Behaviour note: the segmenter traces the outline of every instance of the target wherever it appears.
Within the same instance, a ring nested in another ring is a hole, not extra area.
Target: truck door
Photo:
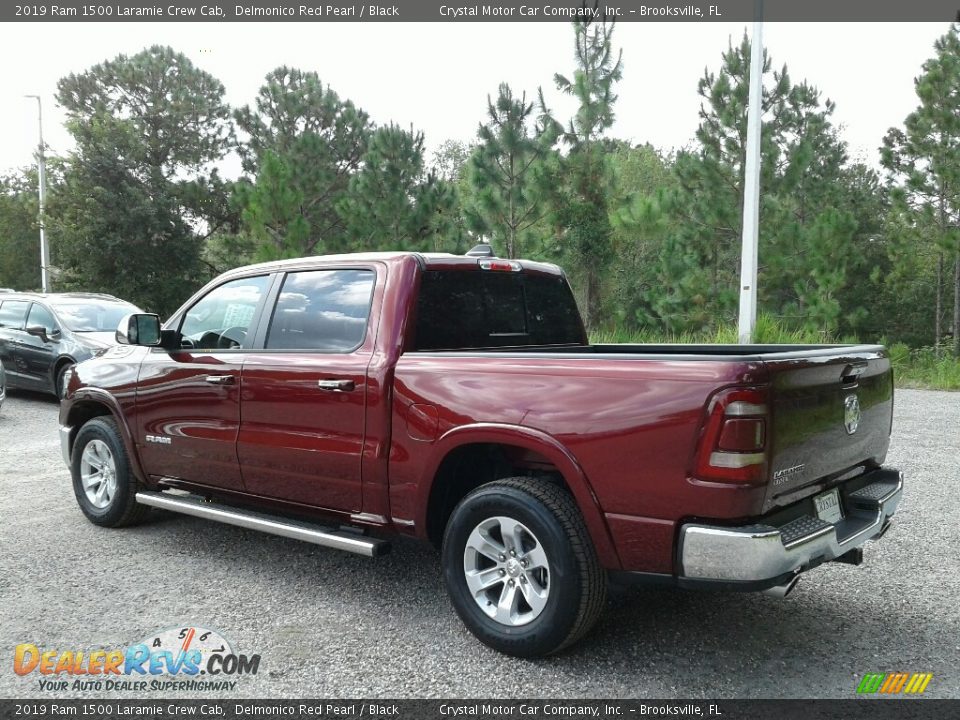
[[[237,448],[245,486],[248,492],[298,503],[341,511],[358,511],[361,507],[361,463],[364,447],[368,370],[373,351],[373,330],[367,330],[377,273],[373,267],[333,267],[326,269],[290,272],[285,275],[272,313],[265,314],[257,349],[247,356],[243,367],[240,433]]]
[[[142,362],[136,397],[139,431],[136,440],[146,472],[154,477],[170,477],[212,486],[242,491],[243,485],[236,453],[236,444],[240,422],[241,368],[249,353],[247,346],[253,339],[246,336],[265,304],[270,275],[261,275],[231,280],[210,290],[186,310],[179,323],[181,349],[171,351],[154,347]]]

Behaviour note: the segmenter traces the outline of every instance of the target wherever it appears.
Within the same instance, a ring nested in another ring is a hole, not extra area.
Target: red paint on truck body
[[[498,444],[537,467],[547,464],[560,473],[576,499],[602,563],[606,568],[673,574],[677,523],[690,517],[732,522],[759,515],[792,495],[775,496],[767,479],[757,484],[702,481],[692,476],[711,397],[721,389],[738,387],[781,388],[772,401],[772,448],[786,454],[811,438],[785,440],[791,420],[806,407],[827,407],[814,391],[827,382],[817,374],[838,357],[759,361],[759,353],[696,358],[678,348],[591,346],[578,347],[488,351],[416,352],[411,345],[420,279],[425,270],[481,272],[476,258],[395,253],[375,253],[278,262],[240,269],[211,282],[166,323],[175,329],[182,313],[208,290],[233,278],[316,269],[363,268],[377,273],[363,345],[350,353],[280,352],[254,347],[193,356],[185,352],[138,348],[124,360],[104,357],[79,365],[60,413],[63,425],[74,424],[100,395],[118,396],[106,409],[125,414],[121,427],[136,456],[136,472],[146,484],[192,488],[250,504],[321,516],[426,538],[431,494],[439,468],[449,453],[465,445]],[[877,347],[856,347],[850,353],[876,364],[875,423],[889,422],[891,395],[883,384],[890,365]],[[167,448],[143,442],[145,434],[172,434],[185,454],[173,464]],[[214,388],[190,378],[198,372],[235,373],[235,385]],[[315,384],[326,378],[350,379],[356,388],[344,394],[319,394]],[[887,444],[863,450],[865,462],[881,463]],[[560,275],[555,267],[523,262],[523,272]],[[131,363],[140,363],[138,381],[131,379]],[[808,379],[808,389],[790,379]],[[825,427],[821,439],[833,438]]]

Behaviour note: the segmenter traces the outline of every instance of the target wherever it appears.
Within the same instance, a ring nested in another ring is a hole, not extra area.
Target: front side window
[[[0,305],[0,327],[11,329],[23,329],[28,307],[30,303],[27,301],[5,300]]]
[[[51,312],[46,308],[34,302],[30,310],[27,322],[27,327],[41,327],[49,336],[58,328]]]
[[[267,288],[268,276],[258,276],[230,281],[213,289],[200,299],[185,313],[180,329],[181,342],[186,347],[201,350],[231,349],[241,347],[246,339],[257,308]]]
[[[288,274],[284,281],[271,322],[266,343],[268,349],[312,350],[339,353],[352,351],[361,345],[365,336],[376,274],[370,270],[350,270],[296,271]]]

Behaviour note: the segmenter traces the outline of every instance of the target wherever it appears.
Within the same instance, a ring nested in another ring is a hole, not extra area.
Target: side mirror
[[[115,338],[118,343],[124,345],[135,345],[152,347],[160,345],[161,335],[160,320],[156,314],[136,313],[125,316],[121,321],[116,331]]]
[[[46,342],[47,340],[47,336],[46,329],[42,326],[29,326],[25,328],[25,332],[28,334],[39,338]]]

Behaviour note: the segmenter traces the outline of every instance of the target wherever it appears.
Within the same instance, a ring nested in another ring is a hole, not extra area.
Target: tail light
[[[765,481],[767,466],[768,416],[767,393],[763,389],[747,388],[734,388],[719,392],[711,399],[696,456],[694,476],[698,479],[720,482],[751,484]]]

